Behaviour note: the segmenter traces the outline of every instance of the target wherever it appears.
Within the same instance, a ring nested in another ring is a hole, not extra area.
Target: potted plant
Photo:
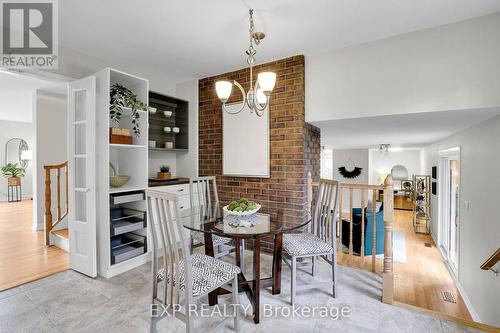
[[[21,184],[21,177],[25,176],[26,170],[23,168],[18,166],[17,163],[8,163],[7,165],[1,168],[2,175],[6,178],[8,178],[8,185],[11,186],[20,186]]]
[[[140,136],[140,129],[139,124],[140,114],[136,111],[141,110],[147,111],[148,107],[145,103],[141,102],[137,96],[129,89],[118,83],[116,83],[111,86],[110,93],[110,119],[114,122],[118,124],[123,114],[123,107],[131,108],[131,114],[132,130],[136,136]]]
[[[160,179],[167,180],[171,178],[171,174],[169,171],[169,166],[163,165],[160,168],[160,172],[157,172],[157,178]]]

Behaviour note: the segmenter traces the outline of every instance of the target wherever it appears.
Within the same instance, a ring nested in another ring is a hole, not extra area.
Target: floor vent
[[[427,247],[431,248],[432,247],[431,243],[426,243],[428,242],[424,243],[424,246]]]
[[[446,301],[452,303],[457,303],[456,299],[453,293],[448,291],[442,291],[442,296],[445,302]]]

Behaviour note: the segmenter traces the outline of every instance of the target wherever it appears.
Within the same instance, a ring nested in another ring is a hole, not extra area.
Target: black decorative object
[[[345,165],[346,166],[340,167],[338,169],[339,173],[345,178],[351,179],[356,178],[362,173],[362,168],[356,167],[356,166],[353,161],[349,158]]]
[[[433,166],[432,169],[432,179],[437,179],[437,166]]]
[[[432,193],[433,195],[437,195],[437,184],[436,182],[432,182]]]
[[[345,178],[353,179],[354,178],[358,177],[362,172],[362,168],[356,167],[351,171],[346,170],[346,168],[344,167],[339,167],[338,169],[340,174]]]

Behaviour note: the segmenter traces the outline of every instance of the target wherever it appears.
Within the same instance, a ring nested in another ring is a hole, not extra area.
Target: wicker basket
[[[127,184],[130,178],[130,176],[111,176],[110,179],[110,186],[116,188],[121,187]]]

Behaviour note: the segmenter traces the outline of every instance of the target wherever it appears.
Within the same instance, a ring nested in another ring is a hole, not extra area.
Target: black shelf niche
[[[149,94],[149,106],[157,109],[156,113],[154,114],[149,113],[149,140],[156,141],[156,150],[188,151],[188,102],[180,99],[150,91]],[[173,133],[173,129],[171,133],[165,133],[163,129],[165,127],[178,127],[181,131],[178,133]],[[173,141],[173,149],[165,149],[165,142],[169,141]],[[171,117],[167,117],[164,115],[164,111],[171,111],[172,113]]]

